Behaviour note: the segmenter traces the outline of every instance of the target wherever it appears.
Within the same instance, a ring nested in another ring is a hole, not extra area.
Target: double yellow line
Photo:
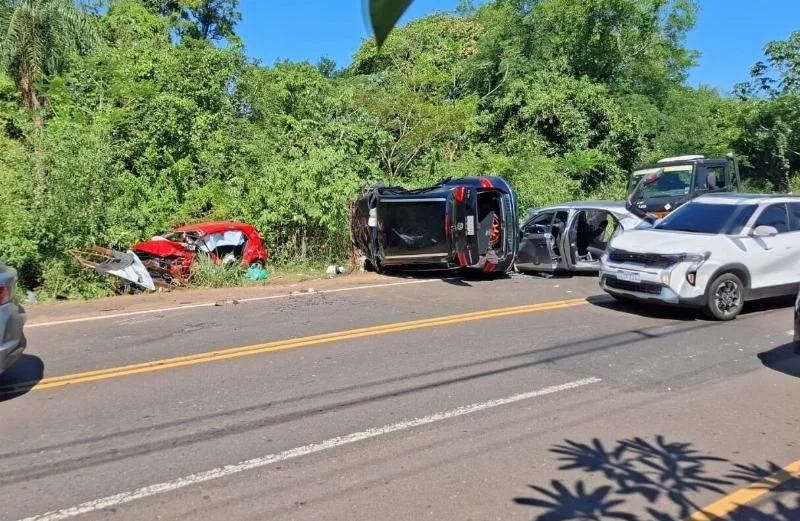
[[[24,382],[0,387],[0,395],[31,390],[42,390],[71,385],[105,380],[125,376],[159,371],[205,363],[309,346],[413,330],[537,312],[569,308],[587,304],[586,299],[574,299],[529,305],[503,308],[382,325],[329,333],[226,349],[123,366],[43,379],[38,382]]]
[[[721,499],[688,517],[683,521],[721,521],[741,507],[758,499],[791,480],[800,478],[800,460],[786,466],[780,470],[757,481]]]

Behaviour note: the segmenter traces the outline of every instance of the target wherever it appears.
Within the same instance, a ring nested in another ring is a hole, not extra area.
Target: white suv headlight
[[[683,256],[683,262],[690,262],[692,263],[687,270],[686,277],[687,282],[693,286],[696,284],[696,274],[699,269],[708,259],[711,255],[711,252],[706,252],[702,254],[687,254]]]

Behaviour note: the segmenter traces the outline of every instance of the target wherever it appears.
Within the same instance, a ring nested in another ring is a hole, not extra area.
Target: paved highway
[[[800,360],[791,354],[791,310],[781,301],[751,307],[733,323],[712,323],[685,312],[622,306],[601,295],[592,277],[546,279],[516,276],[496,281],[422,280],[409,281],[342,279],[339,290],[165,309],[70,316],[69,320],[52,320],[32,310],[27,357],[0,381],[0,519],[50,521],[71,519],[258,520],[607,520],[673,521],[710,519],[796,521],[800,519]]]

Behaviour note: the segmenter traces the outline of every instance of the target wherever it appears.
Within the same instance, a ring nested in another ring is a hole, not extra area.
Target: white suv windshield
[[[681,231],[698,233],[735,235],[741,233],[742,229],[747,223],[757,208],[755,204],[742,205],[724,204],[712,204],[697,202],[689,202],[666,217],[655,226],[656,229],[674,231]]]

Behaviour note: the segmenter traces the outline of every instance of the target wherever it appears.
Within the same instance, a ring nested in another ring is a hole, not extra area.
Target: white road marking
[[[142,315],[215,306],[217,301],[162,308],[98,315],[53,321],[27,324],[26,329],[84,322]],[[349,287],[326,290],[321,290],[310,293],[304,292],[292,294],[283,294],[241,299],[236,299],[238,303],[242,303],[260,301],[327,294],[390,287],[437,282],[441,282],[444,279],[424,279],[408,281]]]
[[[599,378],[593,377],[519,394],[504,398],[469,405],[423,417],[405,421],[329,439],[324,441],[237,463],[194,474],[188,476],[91,501],[72,507],[26,518],[19,521],[60,521],[158,495],[277,463],[396,432],[410,429],[497,407],[577,388],[600,382]]]

